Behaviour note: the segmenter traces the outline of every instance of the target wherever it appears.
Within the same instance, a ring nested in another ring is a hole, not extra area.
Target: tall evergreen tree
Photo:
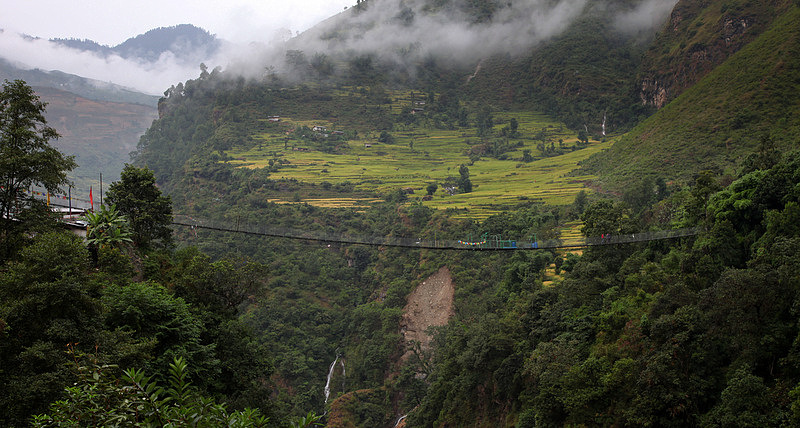
[[[470,176],[468,167],[462,164],[459,169],[460,177],[458,181],[458,186],[461,193],[470,193],[472,189],[472,183],[469,177]]]
[[[11,220],[13,218],[19,219],[20,212],[31,206],[32,197],[25,190],[32,186],[41,186],[53,194],[69,182],[66,173],[76,167],[73,157],[64,155],[49,144],[50,140],[58,139],[59,135],[54,128],[48,126],[44,116],[46,104],[40,100],[31,87],[21,80],[7,81],[3,83],[0,93],[0,242],[4,243],[0,251],[0,260],[7,260],[19,245],[19,237],[23,235],[27,226]]]
[[[115,204],[120,213],[128,219],[132,231],[134,245],[141,249],[147,249],[157,246],[169,246],[171,242],[171,231],[169,227],[172,222],[172,214],[171,197],[163,195],[156,185],[153,171],[146,168],[140,168],[127,164],[120,175],[120,181],[115,182],[110,186],[107,198],[111,204]]]

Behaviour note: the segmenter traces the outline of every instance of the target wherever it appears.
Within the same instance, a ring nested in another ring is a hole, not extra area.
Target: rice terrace
[[[366,195],[360,198],[347,197],[278,199],[269,201],[279,203],[305,203],[321,207],[363,207],[376,200],[374,195],[397,189],[407,193],[409,200],[417,200],[432,208],[461,210],[456,216],[482,219],[523,201],[536,201],[547,204],[562,205],[571,203],[585,182],[595,178],[587,175],[573,175],[580,161],[610,146],[611,140],[582,142],[565,126],[542,114],[521,112],[499,112],[493,119],[492,134],[503,136],[490,139],[480,136],[477,127],[449,130],[426,123],[410,125],[398,123],[390,134],[384,132],[352,130],[332,121],[323,120],[317,121],[303,117],[271,116],[262,120],[271,122],[267,132],[252,136],[256,143],[249,148],[235,148],[225,153],[228,163],[249,168],[274,168],[271,176],[327,186],[351,182],[356,193]],[[467,165],[474,188],[470,193],[457,193],[450,184],[459,174],[459,165]],[[408,93],[392,93],[391,111],[399,110],[402,105],[420,105],[411,101]],[[340,135],[349,135],[335,143],[326,142],[321,148],[311,142],[336,138]],[[438,184],[434,194],[426,198],[426,187],[432,183]],[[497,150],[498,143],[503,146],[500,155],[488,156],[485,151]],[[509,134],[508,129],[511,122],[517,123],[515,132]],[[306,130],[305,135],[299,135],[300,128]]]

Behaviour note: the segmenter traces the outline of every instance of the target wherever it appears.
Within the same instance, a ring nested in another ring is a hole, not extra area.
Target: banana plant
[[[132,234],[127,220],[124,216],[120,214],[115,205],[108,206],[104,205],[96,212],[85,212],[84,217],[88,224],[87,235],[87,242],[100,248],[113,247],[121,247],[132,243]]]

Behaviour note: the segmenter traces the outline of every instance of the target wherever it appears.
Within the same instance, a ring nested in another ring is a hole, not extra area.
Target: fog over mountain
[[[153,95],[160,95],[172,84],[196,77],[200,71],[200,64],[205,63],[210,67],[228,64],[231,60],[231,55],[240,55],[243,47],[217,39],[210,35],[208,39],[198,42],[190,43],[186,38],[176,37],[172,41],[151,35],[155,30],[130,39],[116,47],[103,46],[91,41],[68,39],[47,40],[0,29],[0,57],[25,70],[59,71],[105,82],[110,82]],[[283,31],[276,34],[274,38],[276,46],[282,43],[288,35]],[[179,26],[161,30],[169,31],[180,30]]]
[[[538,0],[519,1],[487,10],[471,10],[454,2],[448,2],[439,8],[431,7],[429,1],[409,1],[375,0],[367,3],[365,7],[352,9],[346,27],[335,20],[330,20],[312,29],[297,39],[299,46],[308,51],[352,51],[400,57],[411,55],[434,55],[447,57],[454,60],[473,60],[492,53],[518,53],[529,47],[558,34],[588,6],[588,0],[563,0],[558,2]]]
[[[261,50],[244,56],[248,61],[229,66],[228,71],[251,77],[264,72],[265,65],[283,69],[286,49],[301,51],[309,59],[318,54],[324,54],[337,59],[350,58],[360,55],[370,55],[387,62],[407,65],[433,57],[439,61],[462,65],[472,64],[488,56],[498,54],[519,55],[541,43],[560,35],[578,18],[593,14],[611,17],[609,24],[623,35],[630,36],[646,35],[650,37],[667,19],[677,0],[604,1],[572,0],[527,0],[508,2],[471,2],[464,0],[370,0],[361,3],[321,23],[287,42],[285,47],[277,51]]]
[[[615,27],[624,32],[633,33],[652,30],[663,24],[678,1],[676,0],[645,0],[632,9],[626,10],[618,14],[614,23]]]
[[[469,2],[465,0],[369,0],[354,6],[295,37],[289,30],[282,29],[268,35],[260,34],[259,41],[248,44],[234,43],[218,40],[214,50],[204,46],[172,45],[155,55],[152,51],[116,50],[87,41],[69,40],[52,41],[0,30],[0,56],[25,69],[57,70],[128,87],[157,96],[172,85],[198,76],[201,61],[211,68],[219,66],[232,74],[255,78],[262,77],[267,69],[283,70],[287,49],[300,50],[308,57],[318,53],[337,56],[374,55],[387,62],[412,63],[432,56],[459,64],[473,63],[491,54],[518,54],[561,33],[577,18],[586,13],[602,13],[614,17],[612,25],[622,33],[633,34],[651,31],[664,22],[677,0],[606,1],[592,2],[585,0],[527,0],[508,2]]]

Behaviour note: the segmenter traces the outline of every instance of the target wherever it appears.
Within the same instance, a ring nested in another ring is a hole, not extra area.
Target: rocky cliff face
[[[789,6],[789,0],[772,0],[764,2],[750,2],[742,0],[712,0],[708,1],[682,0],[673,9],[669,20],[645,55],[639,75],[639,97],[642,104],[660,108],[679,95],[687,88],[695,84],[709,72],[763,32],[781,12]]]

